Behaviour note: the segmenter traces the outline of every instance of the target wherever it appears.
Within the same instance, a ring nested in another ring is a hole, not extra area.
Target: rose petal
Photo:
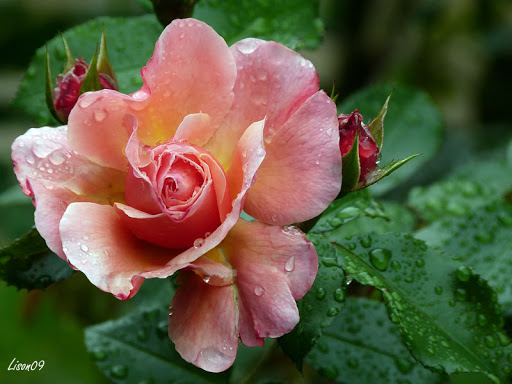
[[[259,169],[256,184],[250,189],[244,208],[247,213],[257,219],[269,223],[283,225],[306,221],[320,214],[338,196],[341,186],[341,157],[339,146],[338,122],[335,103],[321,90],[312,96],[278,129],[274,132],[273,136],[266,138],[267,157]]]
[[[197,270],[204,276],[217,276],[222,279],[231,279],[231,272],[221,264],[212,262],[206,258],[198,258],[194,264],[188,263],[175,263],[171,266],[167,265],[179,251],[156,247],[135,238],[129,230],[123,224],[114,207],[110,206],[91,203],[72,203],[68,207],[60,223],[60,231],[65,253],[70,263],[83,272],[92,283],[104,291],[109,292],[120,299],[127,299],[135,295],[144,279],[158,277],[162,278],[170,276],[177,270],[185,268]]]
[[[238,74],[236,83],[234,87],[235,99],[227,119],[219,128],[209,143],[205,148],[211,151],[222,165],[228,168],[231,156],[240,137],[247,126],[254,122],[267,118],[265,134],[279,128],[300,105],[304,101],[318,90],[319,83],[318,76],[312,64],[297,53],[280,44],[256,39],[244,39],[234,44],[230,49],[236,61]],[[213,147],[215,151],[208,148]]]
[[[247,192],[252,184],[257,170],[264,158],[265,154],[263,147],[263,136],[264,122],[262,121],[253,124],[245,131],[238,144],[235,156],[238,160],[234,161],[227,174],[229,184],[229,189],[234,196],[232,202],[232,209],[218,228],[209,236],[199,243],[197,247],[193,247],[174,257],[160,273],[169,275],[176,270],[176,266],[192,263],[202,255],[206,254],[213,249],[225,238],[227,234],[239,218]],[[246,153],[245,158],[242,153]]]
[[[201,113],[209,114],[211,129],[215,129],[226,114],[232,103],[233,95],[232,90],[236,75],[236,66],[232,55],[223,39],[210,27],[200,21],[190,19],[174,21],[164,30],[156,44],[154,54],[140,73],[145,83],[140,90],[129,96],[115,91],[105,90],[83,94],[79,99],[77,105],[71,112],[68,123],[70,144],[76,150],[99,164],[124,170],[127,162],[123,152],[133,129],[137,126],[139,138],[146,144],[152,145],[171,139],[187,114]]]
[[[107,204],[114,199],[123,199],[125,173],[110,168],[102,167],[77,154],[70,149],[68,144],[66,126],[55,128],[45,127],[37,129],[31,129],[16,139],[12,146],[12,158],[15,165],[15,173],[25,194],[34,198],[35,208],[35,225],[50,249],[60,257],[66,260],[62,247],[59,231],[59,222],[68,205],[73,202],[93,202]]]
[[[196,239],[204,237],[206,233],[212,233],[221,223],[218,213],[217,201],[211,180],[204,189],[200,196],[193,205],[194,211],[184,217],[184,219],[178,219],[172,218],[170,214],[164,212],[155,215],[144,212],[123,204],[115,203],[115,206],[123,222],[132,232],[137,238],[145,240],[155,245],[170,248],[188,248],[192,247]]]
[[[293,329],[299,320],[298,310],[295,301],[303,297],[313,284],[318,268],[318,258],[313,245],[306,238],[304,234],[294,227],[282,228],[254,221],[250,222],[240,219],[227,236],[221,247],[229,262],[237,272],[236,281],[240,315],[240,335],[243,343],[250,346],[262,345],[264,337],[279,337]]]
[[[145,138],[149,135],[154,139],[153,143],[166,140],[174,134],[185,117],[190,114],[202,112],[210,116],[212,128],[217,128],[231,106],[233,97],[232,89],[236,78],[236,66],[232,55],[224,40],[210,27],[204,23],[193,19],[183,20],[174,20],[163,32],[157,42],[153,55],[141,72],[145,87],[151,90],[151,98],[150,113],[152,117],[150,126],[139,126],[139,135],[145,143],[153,144]]]
[[[185,272],[180,275],[182,283],[176,292],[171,304],[172,312],[168,321],[169,336],[175,344],[176,349],[185,360],[207,371],[214,372],[220,372],[229,368],[234,362],[238,347],[237,317],[232,286],[217,287],[206,284],[193,272]]]
[[[211,137],[215,131],[215,127],[210,124],[210,116],[204,113],[198,113],[185,116],[182,122],[179,126],[174,137],[175,141],[183,140],[200,147],[204,145]]]
[[[50,183],[64,187],[79,195],[89,195],[104,198],[108,200],[122,199],[124,195],[124,186],[126,173],[110,168],[99,166],[83,156],[72,151],[68,143],[66,125],[56,128],[44,127],[36,129],[31,129],[15,140],[12,146],[12,159],[15,165],[15,172],[24,193],[31,197],[31,192],[27,187],[27,180],[30,180],[32,187],[36,184],[41,182]]]

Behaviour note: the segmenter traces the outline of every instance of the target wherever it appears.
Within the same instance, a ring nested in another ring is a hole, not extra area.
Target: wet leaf
[[[509,341],[502,329],[503,321],[496,294],[482,278],[474,273],[470,268],[461,264],[439,251],[427,247],[423,241],[413,238],[408,234],[385,234],[381,235],[362,235],[343,242],[339,247],[341,257],[340,261],[347,273],[362,284],[376,286],[383,294],[390,317],[402,335],[402,340],[411,352],[422,364],[437,371],[450,373],[461,372],[482,372],[494,381],[499,382],[499,377],[504,375],[505,369],[501,370]]]
[[[479,274],[488,281],[491,286],[498,292],[498,298],[506,315],[512,315],[512,283],[510,277],[512,273],[512,206],[503,201],[498,201],[479,208],[462,217],[446,217],[419,231],[415,236],[425,241],[430,245],[440,247],[450,253],[458,260],[474,268],[475,272]]]
[[[193,17],[206,22],[214,28],[230,45],[241,39],[250,37],[276,41],[281,43],[292,49],[317,47],[323,34],[323,24],[319,16],[319,4],[317,0],[283,0],[279,1],[263,0],[200,0],[194,8]]]
[[[39,234],[35,228],[8,246],[0,250],[0,278],[8,283],[21,289],[40,289],[45,288],[51,284],[67,278],[71,276],[73,271],[67,263],[49,250],[43,238]]]
[[[352,192],[339,199],[334,201],[324,212],[321,217],[315,225],[310,231],[310,233],[319,233],[331,231],[345,225],[351,221],[361,217],[374,217],[386,218],[386,215],[381,206],[373,197],[369,190],[364,189],[356,192]]]
[[[167,329],[167,311],[164,307],[129,314],[117,320],[107,322],[87,328],[85,332],[85,341],[91,357],[106,376],[115,383],[143,383],[166,384],[170,382],[175,383],[225,383],[227,379],[227,374],[214,374],[208,373],[184,361],[176,351],[168,336]]]
[[[315,344],[317,339],[332,322],[341,310],[341,306],[345,298],[346,277],[343,271],[338,265],[338,257],[336,248],[319,235],[312,234],[307,236],[314,244],[319,257],[319,270],[311,290],[297,303],[300,315],[300,321],[292,332],[279,338],[279,342],[284,352],[294,361],[298,368],[302,371],[302,363],[304,358]]]
[[[306,359],[315,369],[325,376],[338,382],[343,382],[363,384],[385,383],[390,384],[402,384],[406,382],[426,384],[439,382],[439,375],[434,374],[415,361],[401,341],[399,332],[388,319],[384,303],[373,301],[363,298],[347,298],[340,314],[331,326],[325,332]]]
[[[445,179],[425,187],[414,187],[409,194],[407,203],[424,221],[431,222],[450,216],[463,217],[473,210],[494,201],[502,199],[508,191],[512,190],[512,178],[503,176],[512,173],[512,166],[502,160],[479,160],[471,163],[457,169]]]

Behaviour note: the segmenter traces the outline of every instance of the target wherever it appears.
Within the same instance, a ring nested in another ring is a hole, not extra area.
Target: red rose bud
[[[349,114],[341,114],[338,118],[340,126],[339,130],[340,136],[340,147],[342,158],[350,152],[354,144],[357,134],[358,138],[358,150],[360,169],[358,181],[363,181],[368,173],[375,169],[377,165],[378,156],[380,151],[367,125],[362,122],[362,115],[356,110]]]
[[[62,37],[63,43],[67,58],[66,64],[61,74],[56,77],[57,86],[53,88],[51,79],[51,75],[49,65],[49,56],[47,51],[46,64],[45,90],[46,96],[46,102],[53,116],[60,122],[65,124],[71,111],[81,94],[88,91],[94,91],[102,89],[118,89],[117,81],[107,56],[105,35],[103,30],[101,41],[99,57],[97,48],[90,64],[87,64],[81,56],[74,60],[66,40]]]

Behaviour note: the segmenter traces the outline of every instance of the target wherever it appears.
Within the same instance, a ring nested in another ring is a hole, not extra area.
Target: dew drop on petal
[[[264,288],[260,286],[256,286],[254,289],[254,291],[255,295],[260,297],[264,295],[265,293],[265,292]]]
[[[80,246],[80,249],[85,252],[87,252],[89,249],[87,245],[83,244]]]
[[[292,272],[293,271],[295,267],[294,256],[292,256],[286,261],[285,266],[285,271],[290,272]]]
[[[94,112],[94,117],[97,122],[101,122],[106,118],[107,114],[105,110],[104,109],[100,109],[95,111]]]
[[[33,156],[31,155],[27,155],[26,158],[26,162],[32,165],[35,163],[35,160]]]
[[[196,238],[198,239],[194,240],[194,241],[193,245],[196,249],[200,247],[204,244],[204,239],[202,238]]]

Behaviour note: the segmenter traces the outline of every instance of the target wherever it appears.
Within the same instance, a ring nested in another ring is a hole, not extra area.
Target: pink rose
[[[181,285],[172,301],[169,319],[169,335],[184,359],[208,371],[217,372],[227,369],[234,362],[239,340],[250,346],[264,345],[264,337],[278,337],[292,330],[299,320],[296,303],[312,286],[318,267],[317,255],[313,246],[297,228],[285,226],[307,220],[320,214],[339,193],[341,184],[341,162],[336,104],[322,91],[318,91],[318,77],[311,63],[280,44],[254,39],[245,39],[228,48],[223,39],[202,22],[187,19],[175,21],[166,28],[157,42],[153,56],[142,70],[143,88],[130,95],[104,90],[82,94],[70,115],[68,127],[32,129],[15,141],[12,148],[16,174],[24,192],[36,200],[35,223],[51,250],[83,272],[93,284],[121,299],[133,297],[145,278],[165,278],[179,270]],[[242,209],[259,221],[248,222],[240,218]]]

